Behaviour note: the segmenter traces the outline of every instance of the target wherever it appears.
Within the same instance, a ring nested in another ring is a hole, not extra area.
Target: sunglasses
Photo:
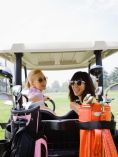
[[[45,77],[41,78],[41,77],[37,80],[39,83],[43,83],[42,82],[47,80],[47,78]]]
[[[83,83],[85,83],[85,81],[79,80],[72,80],[69,82],[69,86],[70,84],[71,86],[75,84],[79,85],[79,86]]]

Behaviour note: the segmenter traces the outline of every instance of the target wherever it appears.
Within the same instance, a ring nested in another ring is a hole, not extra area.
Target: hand
[[[91,96],[91,94],[87,94],[83,101],[83,104],[91,104],[96,103],[96,100],[94,96]]]
[[[78,115],[79,111],[79,104],[75,102],[71,102],[70,104],[70,108],[76,112]]]
[[[50,98],[48,96],[44,96],[44,101],[48,101]]]
[[[35,95],[31,95],[29,98],[32,102],[36,102],[40,101],[39,97]]]

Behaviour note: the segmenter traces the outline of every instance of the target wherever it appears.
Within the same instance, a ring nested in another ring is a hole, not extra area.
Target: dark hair
[[[85,81],[85,89],[82,95],[82,102],[83,100],[87,93],[88,94],[92,94],[90,95],[95,96],[95,88],[92,80],[90,76],[87,72],[77,71],[79,72],[77,72],[72,76],[71,81],[74,80],[80,80]],[[74,95],[74,93],[72,89],[71,85],[69,85],[69,95],[70,101],[76,101],[74,100],[78,99],[78,97]]]

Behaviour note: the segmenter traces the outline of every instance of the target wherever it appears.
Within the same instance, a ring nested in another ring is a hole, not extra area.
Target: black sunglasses
[[[85,81],[79,80],[72,80],[69,82],[69,86],[70,84],[71,86],[75,84],[79,85],[79,86],[83,83],[85,83]]]
[[[37,81],[41,83],[42,82],[47,80],[47,78],[45,77],[41,78],[41,76]]]

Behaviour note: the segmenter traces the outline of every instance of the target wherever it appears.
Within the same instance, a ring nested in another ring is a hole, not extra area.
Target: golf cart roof
[[[94,52],[98,50],[100,50],[102,55],[102,58],[104,58],[114,53],[118,52],[118,42],[111,42],[98,41],[94,42],[67,42],[49,43],[29,44],[25,44],[21,43],[13,44],[10,49],[4,50],[0,50],[0,56],[12,62],[15,62],[15,57],[14,53],[23,53],[22,62],[24,66],[26,66],[27,69],[32,69],[39,68],[43,70],[59,70],[70,69],[83,68],[88,67],[89,64],[93,64],[97,61],[95,61],[95,56]]]

